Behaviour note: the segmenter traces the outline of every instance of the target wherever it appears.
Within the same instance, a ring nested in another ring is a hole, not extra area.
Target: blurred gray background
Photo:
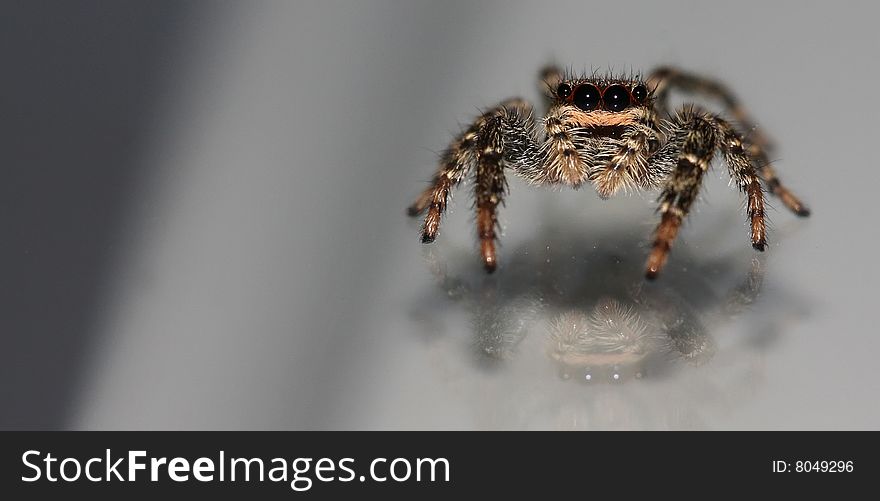
[[[430,2],[421,1],[307,2],[33,2],[3,2],[0,18],[0,170],[0,336],[0,428],[60,429],[877,429],[880,424],[880,340],[875,323],[877,267],[875,142],[878,135],[876,10],[863,5],[797,2]],[[774,155],[781,177],[814,209],[811,219],[798,219],[773,203],[771,245],[760,261],[748,245],[741,200],[719,167],[705,180],[706,192],[677,243],[666,273],[653,285],[640,280],[648,237],[656,221],[652,193],[601,201],[589,187],[579,191],[531,189],[515,178],[501,218],[504,230],[497,274],[487,278],[479,269],[467,186],[457,192],[437,243],[424,249],[418,242],[418,222],[406,219],[404,209],[432,175],[438,152],[479,109],[516,94],[540,103],[536,71],[550,60],[577,69],[643,70],[669,63],[727,82],[779,147]],[[561,366],[553,358],[554,341],[570,324],[600,317],[609,304],[623,312],[615,320],[654,333],[650,351],[603,367]],[[676,342],[708,348],[689,358],[672,348]]]

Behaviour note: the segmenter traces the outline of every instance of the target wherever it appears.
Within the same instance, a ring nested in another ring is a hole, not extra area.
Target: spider
[[[550,106],[539,131],[529,103],[519,98],[508,99],[482,114],[449,145],[430,184],[408,209],[409,216],[425,215],[421,236],[422,243],[434,242],[452,189],[470,173],[475,179],[476,224],[481,257],[486,272],[493,272],[497,267],[496,246],[498,231],[497,206],[503,202],[508,187],[504,169],[509,169],[533,185],[567,185],[575,188],[591,183],[604,200],[620,191],[659,189],[659,220],[646,266],[646,277],[653,280],[663,268],[683,220],[688,214],[716,152],[723,154],[731,177],[747,200],[746,209],[752,247],[762,252],[767,244],[763,185],[798,216],[809,216],[809,210],[778,178],[768,158],[769,143],[731,92],[718,82],[668,67],[657,68],[647,79],[594,75],[576,78],[552,66],[541,71]],[[720,116],[688,103],[672,114],[667,106],[671,89],[698,94],[719,100],[739,125],[739,129]],[[742,131],[754,131],[747,141]]]

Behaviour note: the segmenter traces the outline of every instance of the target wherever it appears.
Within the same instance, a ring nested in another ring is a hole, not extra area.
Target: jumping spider
[[[497,209],[507,190],[505,167],[535,185],[566,185],[576,188],[589,181],[604,200],[620,190],[660,188],[659,209],[661,217],[647,262],[646,277],[653,280],[665,264],[674,239],[698,194],[702,179],[718,150],[724,155],[731,177],[747,198],[746,208],[752,246],[762,252],[767,244],[763,184],[798,216],[809,216],[808,208],[781,183],[768,159],[769,141],[755,130],[747,142],[742,131],[753,131],[754,123],[730,92],[722,84],[670,68],[658,68],[647,79],[604,76],[572,77],[553,67],[542,71],[550,107],[542,121],[543,131],[539,133],[530,104],[519,98],[506,100],[482,114],[446,150],[431,185],[421,193],[407,212],[413,217],[427,211],[421,237],[423,244],[435,241],[450,192],[469,172],[474,174],[476,218],[482,260],[488,273],[496,269]],[[667,109],[669,91],[674,88],[719,99],[742,130],[720,117],[690,104],[682,107],[673,114]]]

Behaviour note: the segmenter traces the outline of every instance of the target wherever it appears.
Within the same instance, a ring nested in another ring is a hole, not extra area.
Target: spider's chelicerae
[[[572,77],[553,67],[541,71],[550,103],[548,112],[537,127],[530,104],[519,98],[506,100],[482,114],[446,150],[431,185],[421,193],[409,210],[411,217],[426,212],[421,240],[426,244],[435,240],[450,191],[469,174],[474,175],[476,219],[481,255],[486,271],[493,271],[497,264],[495,244],[498,234],[497,206],[503,202],[507,189],[506,168],[535,185],[566,185],[577,188],[589,181],[604,199],[623,189],[660,189],[658,210],[661,217],[647,262],[646,276],[653,279],[663,267],[684,218],[688,214],[716,152],[722,152],[732,179],[747,198],[746,209],[752,246],[762,252],[767,244],[763,185],[797,215],[808,216],[809,210],[780,181],[767,157],[769,142],[754,127],[754,122],[727,89],[719,83],[670,68],[658,68],[647,79],[606,76]],[[669,90],[677,89],[719,99],[739,127],[719,116],[690,104],[670,114],[668,107]]]

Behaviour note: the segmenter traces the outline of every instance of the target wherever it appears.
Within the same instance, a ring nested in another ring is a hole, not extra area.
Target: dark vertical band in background
[[[97,2],[29,1],[4,3],[0,17],[0,252],[0,429],[52,429],[66,426],[73,393],[83,367],[83,357],[92,342],[98,296],[116,252],[118,237],[131,195],[144,135],[163,80],[167,78],[188,17],[194,9],[192,2],[150,1]]]

